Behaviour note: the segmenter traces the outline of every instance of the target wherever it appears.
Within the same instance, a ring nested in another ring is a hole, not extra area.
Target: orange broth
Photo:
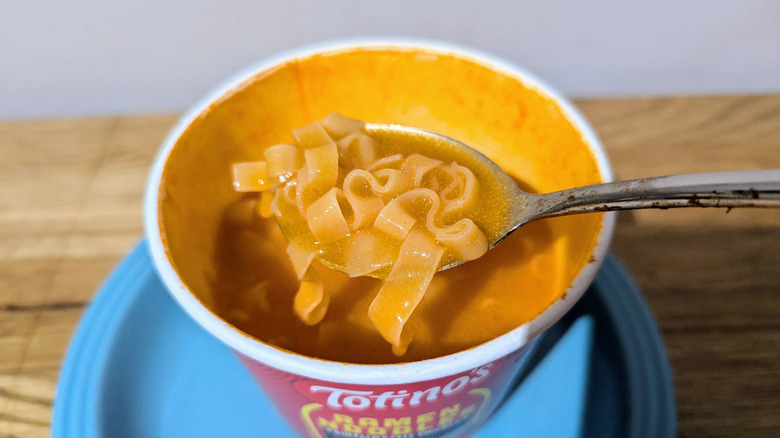
[[[255,213],[257,195],[232,192],[230,164],[243,161],[262,161],[265,147],[292,142],[290,131],[334,112],[375,123],[397,123],[438,132],[474,146],[514,176],[524,190],[545,192],[602,181],[592,153],[584,139],[555,102],[511,76],[474,61],[451,55],[388,48],[341,51],[295,60],[256,75],[195,119],[176,143],[167,162],[161,187],[160,208],[162,234],[172,264],[192,292],[213,312],[247,334],[268,343],[307,356],[354,363],[395,363],[436,357],[467,349],[495,338],[532,319],[561,297],[583,266],[589,262],[601,224],[601,214],[551,219],[526,225],[480,259],[436,275],[430,287],[406,326],[414,338],[405,356],[397,357],[368,320],[367,309],[381,283],[372,278],[351,278],[321,266],[316,266],[332,296],[328,313],[320,324],[308,327],[298,320],[291,305],[299,284],[285,251],[287,244],[273,219],[259,219]]]

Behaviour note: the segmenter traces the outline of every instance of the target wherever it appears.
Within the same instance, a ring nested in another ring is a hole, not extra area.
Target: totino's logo
[[[374,391],[367,391],[347,389],[318,385],[310,386],[309,391],[314,395],[327,395],[326,405],[333,409],[340,409],[344,408],[354,411],[361,411],[372,407],[380,410],[389,408],[400,409],[406,407],[415,407],[427,402],[434,402],[441,397],[447,397],[459,393],[468,387],[476,384],[487,378],[490,373],[491,363],[475,369],[468,374],[458,377],[443,385],[434,386],[421,390],[410,392],[408,390],[386,391],[378,394]]]

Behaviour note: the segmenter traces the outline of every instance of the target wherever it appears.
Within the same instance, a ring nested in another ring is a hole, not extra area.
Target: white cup
[[[176,258],[168,244],[174,237],[161,218],[161,196],[167,196],[164,175],[174,148],[187,148],[180,139],[196,120],[209,117],[213,108],[229,100],[231,96],[295,59],[308,59],[323,54],[333,55],[358,50],[412,51],[421,55],[421,63],[437,57],[452,57],[479,64],[500,75],[502,80],[518,81],[551,99],[581,135],[589,148],[601,180],[610,181],[612,176],[602,145],[587,122],[573,106],[555,90],[521,68],[492,56],[469,49],[439,42],[399,40],[368,40],[362,39],[309,46],[271,57],[241,72],[219,86],[185,114],[164,142],[151,171],[145,199],[145,225],[153,259],[165,285],[182,308],[201,326],[236,352],[282,413],[299,433],[323,437],[335,430],[347,437],[349,433],[383,436],[417,433],[436,430],[444,436],[463,436],[473,432],[497,406],[520,371],[534,339],[571,309],[590,284],[607,252],[614,225],[614,216],[608,213],[600,216],[600,229],[591,238],[592,244],[587,261],[578,261],[582,266],[565,292],[565,299],[559,299],[536,317],[506,334],[470,349],[441,357],[402,364],[370,365],[345,363],[308,357],[264,343],[240,331],[212,311],[205,299],[193,293],[194,280],[176,264]],[[207,245],[187,244],[191,251],[208,251]]]

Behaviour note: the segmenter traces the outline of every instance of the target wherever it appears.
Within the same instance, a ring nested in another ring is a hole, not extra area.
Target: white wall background
[[[595,97],[683,94],[780,93],[780,0],[659,0],[639,2],[624,0],[566,0],[528,1],[492,0],[338,0],[330,1],[268,0],[119,0],[0,0],[0,119],[17,119],[181,111],[230,74],[274,52],[311,42],[360,35],[401,35],[440,39],[478,48],[521,64],[572,97]]]

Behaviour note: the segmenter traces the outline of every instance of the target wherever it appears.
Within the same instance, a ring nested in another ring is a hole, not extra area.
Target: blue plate
[[[141,243],[113,272],[85,314],[70,347],[60,379],[54,407],[53,437],[153,438],[158,437],[294,437],[293,432],[230,350],[201,329],[175,304],[156,275],[146,243]],[[658,331],[635,286],[612,256],[606,260],[589,291],[565,317],[543,335],[530,360],[531,366],[494,416],[478,432],[476,437],[675,437],[675,403],[669,368]]]

